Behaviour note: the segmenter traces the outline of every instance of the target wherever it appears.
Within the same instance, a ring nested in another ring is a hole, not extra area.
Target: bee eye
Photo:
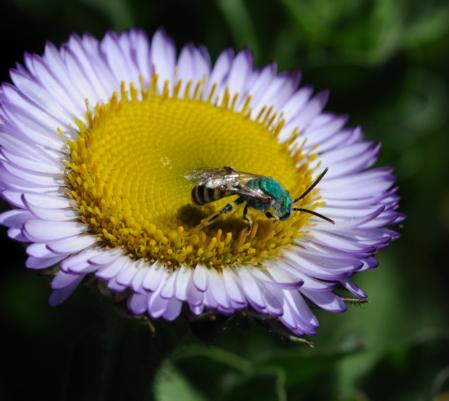
[[[289,218],[291,214],[292,213],[288,212],[286,213],[280,217],[280,220],[285,220]]]

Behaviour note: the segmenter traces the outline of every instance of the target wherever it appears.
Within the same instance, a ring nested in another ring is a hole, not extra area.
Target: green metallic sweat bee
[[[297,198],[293,200],[287,190],[273,178],[235,170],[231,167],[227,166],[222,168],[212,169],[204,168],[193,170],[187,173],[185,177],[196,184],[191,191],[192,202],[197,205],[203,205],[229,196],[238,195],[236,200],[227,204],[219,211],[201,221],[199,228],[209,225],[222,215],[234,211],[237,206],[244,203],[243,218],[248,225],[247,231],[251,231],[252,221],[248,214],[248,208],[252,208],[265,213],[268,218],[278,221],[290,218],[293,210],[311,214],[334,224],[333,220],[309,209],[293,207],[295,203],[304,198],[315,188],[327,172],[327,167],[308,188]]]

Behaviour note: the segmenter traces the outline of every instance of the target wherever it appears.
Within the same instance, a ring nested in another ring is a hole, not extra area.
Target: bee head
[[[260,180],[260,189],[266,194],[270,196],[271,200],[269,208],[271,209],[272,213],[277,219],[284,220],[288,219],[291,215],[292,207],[293,202],[288,192],[275,180],[271,178],[267,177]]]

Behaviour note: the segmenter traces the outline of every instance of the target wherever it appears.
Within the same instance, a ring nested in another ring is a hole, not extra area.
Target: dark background
[[[391,0],[224,0],[206,1],[70,0],[3,0],[0,4],[1,81],[8,81],[8,70],[21,60],[25,51],[41,53],[46,39],[60,45],[73,32],[90,32],[99,38],[109,29],[120,31],[137,25],[151,34],[162,25],[180,46],[189,41],[206,44],[214,59],[224,47],[251,47],[258,66],[277,60],[280,70],[303,69],[305,84],[313,84],[316,90],[332,89],[327,110],[351,114],[351,125],[363,125],[366,135],[384,144],[380,163],[395,166],[402,199],[401,210],[409,216],[401,229],[401,239],[380,255],[380,267],[355,279],[371,295],[369,304],[350,307],[345,315],[319,313],[321,327],[313,349],[281,338],[260,323],[237,319],[188,323],[182,319],[172,325],[157,323],[155,334],[146,322],[128,318],[113,302],[84,287],[67,302],[53,310],[47,306],[50,278],[25,270],[25,250],[1,232],[2,262],[0,273],[0,400],[145,400],[170,401],[239,400],[382,401],[449,400],[449,339],[447,290],[449,282],[449,137],[448,127],[449,1]]]

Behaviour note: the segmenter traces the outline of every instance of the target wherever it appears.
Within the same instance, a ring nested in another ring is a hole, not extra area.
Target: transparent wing
[[[185,178],[199,185],[205,185],[212,188],[218,186],[222,183],[230,179],[230,177],[226,177],[228,173],[225,169],[220,169],[200,168],[202,169],[197,169],[189,171],[185,176]]]
[[[254,198],[259,200],[263,202],[271,202],[272,198],[266,194],[261,190],[248,187],[241,187],[235,192],[240,195],[251,198]]]
[[[208,168],[202,168],[189,171],[185,176],[185,178],[199,185],[204,185],[210,188],[216,188],[224,185],[230,189],[234,187],[243,186],[249,181],[260,176],[254,174],[237,171],[228,166],[223,168],[218,168],[214,169]]]
[[[185,175],[185,178],[199,185],[203,185],[209,188],[218,188],[224,192],[228,192],[233,194],[237,194],[270,202],[271,198],[259,189],[251,188],[247,186],[248,182],[262,176],[250,173],[242,172],[235,170],[229,167],[215,169],[203,168],[190,171]]]

